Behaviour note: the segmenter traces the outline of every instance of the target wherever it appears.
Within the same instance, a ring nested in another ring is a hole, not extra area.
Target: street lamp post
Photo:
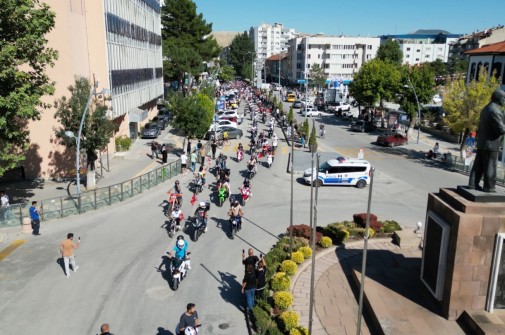
[[[281,61],[282,53],[280,53],[279,56],[278,68],[279,67],[278,71],[279,69],[278,73],[279,73],[278,81],[279,87],[281,84]]]
[[[409,85],[406,85],[404,86],[412,89],[416,100],[417,108],[418,114],[417,112],[418,121],[418,125],[417,140],[416,144],[419,144],[420,135],[421,119],[421,113],[420,106],[417,94],[415,88],[410,79],[408,75],[407,78]]]
[[[97,93],[96,90],[98,86],[98,81],[94,82],[89,96],[81,119],[77,137],[75,135],[72,131],[65,131],[65,135],[70,138],[74,138],[76,142],[76,175],[77,193],[79,196],[81,192],[80,185],[81,182],[80,177],[80,151],[81,137],[85,119],[91,103],[93,96],[101,94],[107,94],[111,92],[107,89],[102,89],[102,91]]]
[[[312,179],[311,188],[311,227],[312,231],[311,236],[311,246],[312,250],[311,267],[310,299],[309,304],[309,334],[312,334],[313,315],[314,303],[314,294],[315,260],[315,250],[317,226],[317,206],[318,200],[319,178],[319,163],[320,155],[318,152],[316,155],[316,178],[314,182],[313,176],[314,174],[314,153],[312,153],[312,174],[311,181]],[[314,187],[315,182],[315,204],[313,206],[312,199],[312,190]]]

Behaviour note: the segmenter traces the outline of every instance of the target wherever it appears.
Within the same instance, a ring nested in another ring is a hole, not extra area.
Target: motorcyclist
[[[217,160],[216,159],[216,163],[219,167],[222,170],[226,169],[226,162],[227,156],[226,156],[222,153],[220,153]]]
[[[243,159],[243,155],[244,151],[242,143],[239,143],[237,150],[237,160],[239,160]]]
[[[199,217],[203,219],[204,231],[205,232],[207,232],[207,225],[208,213],[208,209],[206,203],[203,201],[199,203],[199,207],[196,209],[194,214],[195,218],[198,218]]]
[[[182,211],[178,205],[176,205],[172,211],[170,217],[176,221],[176,225],[175,230],[178,231],[180,230],[180,225],[181,219],[182,221],[184,217]]]
[[[249,171],[253,170],[255,174],[256,172],[257,174],[257,170],[256,166],[257,160],[256,155],[252,155],[247,163],[247,166]]]
[[[180,234],[177,238],[177,240],[175,245],[171,252],[169,253],[170,257],[175,257],[175,258],[183,260],[187,269],[191,269],[190,262],[189,258],[187,257],[188,243],[188,242],[184,240],[184,236]]]
[[[243,183],[241,187],[239,188],[240,190],[242,195],[247,195],[247,197],[246,202],[251,195],[252,195],[251,190],[252,186],[251,188],[250,180],[247,178],[245,178]]]
[[[241,206],[238,201],[239,200],[233,200],[233,201],[229,210],[228,209],[228,214],[230,217],[229,224],[230,222],[230,232],[232,229],[232,221],[233,219],[237,219],[237,230],[241,230],[241,219],[243,215],[243,211]]]
[[[256,147],[256,142],[254,138],[255,137],[252,137],[250,143],[249,142],[250,150],[250,155],[253,155],[255,151]]]
[[[183,197],[182,190],[179,180],[176,180],[173,188],[169,190],[168,194],[170,194],[170,195],[174,192],[177,197],[177,202],[179,206],[182,204],[182,195]]]
[[[325,132],[325,126],[324,124],[320,124],[319,128],[320,130],[320,135],[323,139],[324,138]]]

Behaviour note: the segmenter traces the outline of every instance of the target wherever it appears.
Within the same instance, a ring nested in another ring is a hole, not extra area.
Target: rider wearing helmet
[[[183,214],[181,208],[180,210],[180,206],[176,205],[171,213],[171,218],[176,220],[176,230],[177,232],[180,228],[180,222],[183,218]]]
[[[236,199],[232,201],[230,209],[228,210],[228,214],[230,217],[229,224],[230,222],[230,232],[232,229],[232,221],[235,217],[238,221],[238,225],[237,229],[240,230],[241,228],[241,219],[243,215],[243,211],[241,206],[238,201]]]
[[[200,323],[198,319],[198,314],[196,310],[196,307],[194,303],[187,304],[187,308],[186,312],[181,315],[177,331],[179,335],[193,335],[198,334],[196,330]]]
[[[208,208],[206,202],[203,201],[199,203],[199,207],[195,210],[194,216],[197,217],[203,218],[204,230],[204,232],[207,232],[207,226],[208,212]]]
[[[187,256],[188,242],[184,240],[184,236],[180,235],[177,238],[176,244],[170,253],[170,256],[173,257],[184,260],[186,265],[186,269],[191,269],[189,257],[188,259]]]

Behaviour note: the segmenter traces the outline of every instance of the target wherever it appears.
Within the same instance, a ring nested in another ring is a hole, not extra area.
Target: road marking
[[[7,247],[0,251],[0,261],[2,261],[4,259],[20,246],[26,242],[28,241],[26,240],[15,240]]]
[[[159,163],[155,160],[152,162],[145,168],[134,176],[132,179],[144,174],[152,170],[155,165],[159,165]]]

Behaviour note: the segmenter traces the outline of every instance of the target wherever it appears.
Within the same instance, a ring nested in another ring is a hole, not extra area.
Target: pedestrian
[[[215,139],[213,139],[211,144],[212,158],[214,161],[215,159],[215,157],[217,148],[217,144]]]
[[[60,246],[60,249],[64,263],[66,277],[70,278],[69,265],[70,264],[74,273],[80,268],[77,266],[75,261],[74,250],[78,248],[80,244],[80,237],[78,240],[77,244],[73,242],[74,234],[69,232],[67,235],[67,239],[63,241]]]
[[[255,294],[255,298],[258,299],[263,299],[264,297],[264,291],[266,287],[267,284],[266,279],[266,274],[267,270],[266,267],[266,263],[261,254],[260,256],[261,258],[259,262],[258,261],[258,266],[256,270],[256,278],[257,282]]]
[[[204,147],[203,144],[200,148],[199,152],[200,156],[201,162],[200,161],[201,166],[204,166],[206,155],[205,145]]]
[[[158,143],[154,140],[152,140],[151,145],[151,156],[153,160],[155,156],[157,159],[158,157]]]
[[[247,259],[245,256],[245,252],[243,249],[242,256],[242,264],[247,267],[248,264],[250,264],[255,268],[258,262],[259,262],[259,258],[255,255],[254,254],[254,250],[251,248],[249,248],[248,251],[248,255]]]
[[[242,124],[244,119],[244,113],[243,110],[239,116],[240,120],[240,123],[238,124]]]
[[[202,145],[201,140],[198,140],[196,147],[196,150],[200,151],[199,150],[201,149]]]
[[[187,163],[188,157],[184,151],[180,157],[181,163],[181,173],[186,174],[187,172]]]
[[[286,135],[288,139],[291,139],[291,135],[292,129],[291,125],[289,125],[286,130]]]
[[[196,166],[197,156],[196,151],[193,151],[190,156],[191,167],[191,171],[194,172],[196,171]]]
[[[161,148],[161,151],[163,164],[167,164],[168,158],[168,149],[166,145],[167,144],[163,144]]]
[[[186,150],[188,156],[190,156],[191,152],[191,142],[188,137],[187,150],[187,152]]]
[[[242,293],[244,293],[246,298],[246,308],[251,312],[254,306],[254,301],[255,293],[257,285],[256,280],[256,275],[252,264],[247,264],[242,284]]]
[[[179,335],[184,335],[187,327],[190,327],[194,329],[200,325],[200,323],[198,319],[198,314],[196,310],[196,305],[193,303],[189,303],[188,305],[187,303],[187,308],[186,312],[181,315],[180,320],[178,327],[178,329]]]
[[[11,219],[11,213],[10,209],[9,198],[5,191],[3,190],[1,191],[0,192],[0,221],[6,221]]]
[[[37,201],[32,201],[32,205],[29,210],[30,215],[32,223],[32,234],[36,236],[41,235],[39,231],[40,229],[40,219],[39,210],[37,210],[36,205],[37,205]],[[40,208],[40,213],[42,213],[42,205]]]
[[[276,134],[273,134],[272,139],[272,144],[273,152],[271,153],[275,154],[277,149],[278,143],[278,138]]]
[[[305,134],[301,134],[301,144],[302,148],[305,148]]]
[[[99,335],[114,335],[110,333],[110,329],[108,324],[102,324],[102,326],[100,328],[101,334]]]

